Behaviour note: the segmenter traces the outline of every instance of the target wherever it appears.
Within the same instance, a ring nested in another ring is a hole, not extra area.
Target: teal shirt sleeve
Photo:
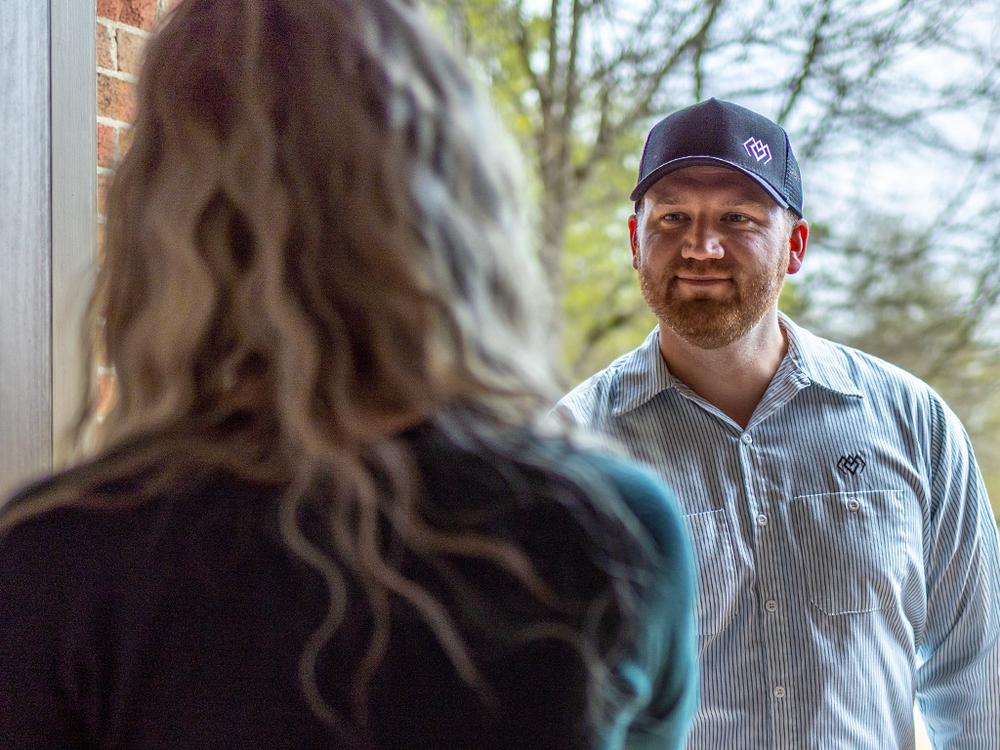
[[[619,729],[628,750],[671,750],[684,747],[698,701],[695,561],[693,551],[678,503],[667,487],[650,473],[628,461],[601,457],[594,460],[601,463],[623,499],[645,529],[661,556],[660,565],[643,600],[645,610],[641,632],[629,660],[621,665],[620,677],[630,683],[636,695],[643,697]]]

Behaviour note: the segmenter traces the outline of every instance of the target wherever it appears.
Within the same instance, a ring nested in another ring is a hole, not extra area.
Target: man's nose
[[[720,233],[711,226],[709,222],[702,220],[696,220],[691,222],[689,230],[684,239],[682,250],[682,257],[701,260],[722,258],[725,254],[721,239]]]

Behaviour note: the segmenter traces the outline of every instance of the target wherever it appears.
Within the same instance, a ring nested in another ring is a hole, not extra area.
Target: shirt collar
[[[623,358],[615,379],[615,397],[612,402],[611,414],[619,416],[640,407],[661,392],[677,387],[680,383],[669,371],[660,352],[658,326],[654,328],[641,345]],[[832,344],[799,327],[779,311],[779,323],[787,335],[788,347],[786,358],[790,359],[795,368],[808,382],[849,397],[862,397],[863,393],[850,376],[844,359]]]
[[[651,332],[640,346],[625,356],[616,374],[614,390],[615,395],[611,405],[611,413],[617,416],[635,409],[642,405],[664,390],[674,387],[675,379],[669,372],[661,354],[659,346],[658,325]]]
[[[859,389],[848,368],[847,359],[835,345],[798,326],[785,315],[779,311],[779,322],[786,334],[788,342],[788,351],[786,356],[792,360],[800,373],[811,383],[840,394],[851,397],[863,397],[863,392]]]

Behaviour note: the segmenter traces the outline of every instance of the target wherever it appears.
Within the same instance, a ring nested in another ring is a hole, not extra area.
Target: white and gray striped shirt
[[[699,561],[701,704],[690,737],[689,748],[806,748],[876,750],[914,747],[913,703],[918,700],[935,748],[1000,750],[1000,562],[996,527],[970,443],[958,419],[926,384],[893,366],[861,352],[816,337],[781,316],[789,349],[745,430],[670,374],[659,352],[656,330],[638,347],[577,387],[560,401],[557,411],[614,437],[675,489],[683,507]]]

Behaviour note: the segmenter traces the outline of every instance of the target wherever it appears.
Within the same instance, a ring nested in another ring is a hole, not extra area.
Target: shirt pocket
[[[901,491],[884,490],[807,495],[793,498],[790,505],[790,523],[797,542],[808,595],[813,605],[828,615],[845,615],[876,611],[890,606],[898,600],[909,537],[904,504],[905,494]]]
[[[718,634],[731,618],[736,600],[737,580],[734,556],[728,522],[725,509],[690,514],[685,516],[695,553],[698,572],[698,587],[697,608],[699,637],[704,638]]]

